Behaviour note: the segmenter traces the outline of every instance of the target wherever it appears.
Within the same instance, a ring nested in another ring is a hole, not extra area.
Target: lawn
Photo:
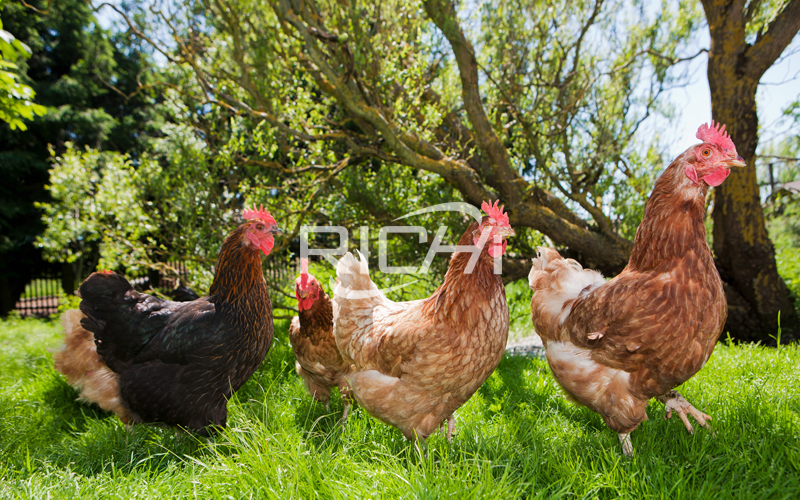
[[[616,434],[607,429],[598,415],[569,403],[561,394],[544,361],[506,356],[493,376],[456,415],[456,433],[451,444],[438,434],[430,439],[426,458],[398,432],[376,421],[357,408],[344,431],[337,423],[343,406],[337,396],[328,411],[311,401],[295,372],[286,333],[287,322],[277,322],[275,346],[262,367],[229,404],[229,428],[215,439],[198,438],[173,429],[141,424],[128,431],[116,418],[75,400],[76,394],[53,370],[50,350],[59,344],[58,322],[11,319],[0,323],[0,498],[459,498],[800,498],[800,349],[796,345],[777,348],[721,343],[704,369],[679,390],[692,402],[713,416],[713,433],[702,428],[690,436],[676,417],[665,422],[661,403],[650,403],[649,418],[633,435],[636,456],[624,459]]]

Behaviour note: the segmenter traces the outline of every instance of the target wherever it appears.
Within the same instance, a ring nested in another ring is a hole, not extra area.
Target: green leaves
[[[2,29],[2,21],[0,21],[0,120],[5,121],[13,129],[27,130],[23,119],[31,120],[35,116],[41,116],[45,114],[46,108],[33,102],[36,92],[29,86],[20,83],[20,75],[16,73],[19,68],[15,63],[19,59],[29,58],[31,54],[30,48],[18,40],[10,33]]]
[[[99,268],[104,269],[116,269],[124,267],[134,270],[145,267],[148,259],[145,237],[153,228],[152,222],[140,207],[137,174],[127,156],[113,152],[100,152],[94,149],[76,150],[68,143],[67,153],[55,158],[48,187],[53,201],[49,203],[38,203],[36,207],[43,211],[43,219],[47,226],[45,233],[37,238],[37,245],[45,251],[45,255],[49,260],[57,262],[72,262],[91,259],[94,252],[99,249]]]

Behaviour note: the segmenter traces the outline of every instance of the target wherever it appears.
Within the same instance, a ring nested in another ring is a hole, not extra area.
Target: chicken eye
[[[264,229],[264,225],[262,224],[257,224],[256,227],[256,229],[260,231]]]
[[[710,149],[706,148],[707,149],[703,149],[701,153],[704,157],[709,157],[711,154],[712,153]]]

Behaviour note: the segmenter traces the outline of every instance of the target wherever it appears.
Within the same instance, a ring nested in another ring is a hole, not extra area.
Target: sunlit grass
[[[292,354],[286,338],[287,322],[277,322],[275,346],[262,367],[229,404],[229,428],[211,440],[153,425],[139,425],[128,431],[116,418],[75,400],[75,393],[53,370],[49,348],[59,346],[59,324],[35,320],[9,320],[0,324],[0,498],[495,498],[800,498],[800,347],[793,345],[774,349],[720,344],[705,368],[680,389],[691,402],[713,416],[712,432],[702,429],[690,436],[677,419],[663,420],[663,404],[650,403],[648,420],[632,435],[636,453],[633,459],[622,458],[617,436],[606,428],[599,416],[564,399],[543,360],[507,357],[475,396],[456,413],[456,434],[451,444],[441,434],[429,438],[427,457],[399,433],[356,408],[343,431],[338,422],[343,405],[336,395],[329,411],[312,401],[294,371]]]

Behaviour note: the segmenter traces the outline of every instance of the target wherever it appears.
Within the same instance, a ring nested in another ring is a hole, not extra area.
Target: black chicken
[[[62,317],[66,334],[64,348],[54,355],[56,370],[65,375],[69,383],[80,390],[80,399],[96,403],[104,409],[115,412],[124,423],[157,422],[185,427],[207,436],[209,425],[225,427],[227,417],[227,400],[259,367],[270,347],[273,337],[272,307],[262,269],[259,250],[268,255],[274,245],[273,234],[281,232],[271,214],[262,209],[244,211],[246,222],[231,233],[222,245],[209,295],[190,302],[167,301],[135,291],[124,277],[110,271],[91,274],[78,289],[81,299],[80,310],[67,311]]]

